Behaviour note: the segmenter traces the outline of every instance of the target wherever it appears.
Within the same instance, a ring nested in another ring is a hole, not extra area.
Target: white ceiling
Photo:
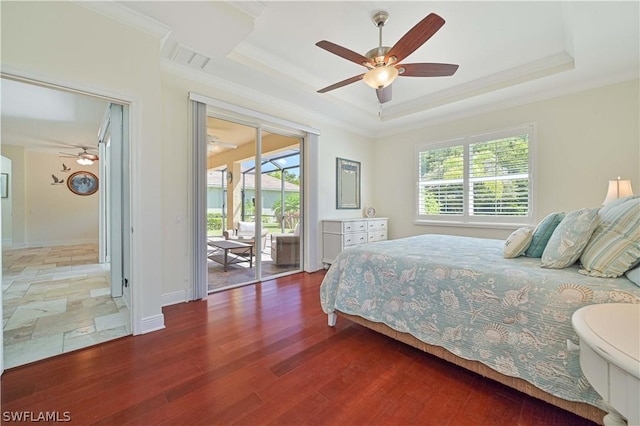
[[[302,109],[366,135],[385,136],[398,131],[560,95],[638,77],[640,73],[640,1],[531,2],[523,1],[482,2],[320,1],[248,1],[234,2],[212,1],[77,2],[104,15],[158,37],[161,41],[160,55],[165,66],[206,77],[212,86],[288,110]],[[64,145],[85,146],[95,139],[106,105],[106,101],[34,87],[20,89],[17,83],[2,80],[2,143],[24,143],[42,140],[52,147]],[[447,21],[435,35],[402,63],[435,62],[459,64],[459,71],[452,77],[422,78],[400,77],[393,83],[393,101],[380,106],[373,90],[360,81],[324,94],[315,93],[318,89],[362,73],[366,69],[315,46],[316,41],[328,40],[362,54],[378,45],[378,32],[370,17],[379,10],[389,11],[390,19],[383,31],[383,44],[391,46],[426,15],[435,12]]]
[[[132,10],[160,23],[156,30],[164,36],[161,57],[215,76],[217,81],[228,81],[246,90],[253,90],[284,104],[298,106],[341,122],[362,133],[390,134],[401,128],[413,127],[494,108],[523,103],[632,78],[638,77],[640,48],[639,1],[605,2],[449,1],[445,2],[401,1],[343,1],[143,2],[118,2],[122,10]],[[455,76],[432,78],[399,77],[393,85],[393,100],[381,108],[372,89],[361,81],[324,94],[315,93],[318,89],[362,73],[364,68],[316,47],[315,42],[326,39],[362,54],[378,45],[378,32],[370,17],[380,9],[389,12],[390,18],[383,31],[383,44],[391,46],[426,15],[435,12],[447,21],[435,35],[403,62],[437,62],[460,64]]]
[[[102,99],[61,90],[28,84],[8,79],[1,79],[1,138],[3,144],[27,146],[34,149],[78,154],[83,146],[89,149],[96,148],[98,143],[98,132],[106,113],[108,102]]]

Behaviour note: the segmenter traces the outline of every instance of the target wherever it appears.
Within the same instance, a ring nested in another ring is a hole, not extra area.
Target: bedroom
[[[608,180],[620,176],[631,179],[636,192],[640,186],[638,166],[638,103],[637,54],[631,58],[631,71],[570,87],[562,81],[549,93],[538,92],[538,99],[477,109],[464,115],[453,113],[454,102],[435,117],[415,121],[403,118],[381,122],[367,118],[365,125],[355,125],[363,113],[347,109],[337,101],[315,101],[336,112],[326,117],[296,107],[296,100],[276,101],[291,91],[286,80],[279,79],[266,86],[260,78],[252,85],[233,84],[190,70],[158,55],[162,48],[161,37],[131,28],[86,8],[71,3],[23,4],[2,2],[2,59],[4,72],[93,91],[121,94],[139,107],[132,112],[138,124],[133,133],[132,143],[145,153],[144,162],[137,158],[135,178],[138,203],[134,216],[136,265],[133,298],[138,305],[133,324],[135,335],[165,326],[161,307],[167,300],[185,300],[192,283],[188,223],[176,224],[176,216],[187,217],[189,210],[187,171],[188,122],[186,98],[188,91],[197,92],[254,110],[314,126],[322,131],[317,153],[317,192],[326,196],[317,201],[312,217],[317,221],[327,218],[352,217],[354,212],[334,210],[335,156],[362,161],[362,206],[375,206],[379,216],[389,217],[391,238],[434,232],[505,238],[510,230],[498,229],[437,227],[427,228],[413,224],[413,180],[411,168],[402,165],[411,162],[415,143],[437,141],[534,122],[539,128],[538,169],[535,216],[538,221],[548,212],[601,204]],[[376,34],[367,13],[356,10],[362,18],[361,40],[365,46],[375,43]],[[376,98],[369,90],[355,88],[355,99],[368,105],[367,117],[377,114]],[[251,32],[252,18],[242,16],[235,31],[228,31],[227,38],[243,39],[240,30]],[[307,262],[307,271],[321,268],[319,234],[313,238],[316,257]],[[304,100],[316,98],[315,90],[334,81],[329,76],[306,88]],[[413,24],[398,21],[396,39]],[[328,31],[322,37],[342,43],[341,34]],[[616,47],[636,52],[632,43],[615,43]],[[253,72],[239,67],[238,79]],[[320,60],[341,62],[325,53]],[[448,20],[441,33],[446,35],[452,19]],[[226,56],[225,45],[214,54]],[[211,48],[208,44],[192,48],[199,50]],[[378,136],[372,139],[369,123]],[[217,36],[210,28],[209,41]],[[346,68],[344,78],[354,69]],[[344,74],[337,69],[335,79]],[[385,126],[394,128],[383,132]]]

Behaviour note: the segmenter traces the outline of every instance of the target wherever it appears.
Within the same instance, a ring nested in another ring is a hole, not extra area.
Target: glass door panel
[[[301,144],[300,138],[285,136],[280,134],[263,131],[261,141],[261,212],[265,245],[262,250],[261,273],[262,279],[272,278],[279,275],[301,270],[301,251],[302,245],[301,174],[300,156]]]
[[[255,162],[257,128],[211,117],[207,117],[207,244],[208,288],[210,292],[243,285],[257,281],[255,233],[255,173],[250,170]]]
[[[208,150],[207,155],[207,242],[208,290],[212,292],[260,281],[301,270],[302,248],[301,139],[267,131],[254,127],[211,117],[207,117]]]

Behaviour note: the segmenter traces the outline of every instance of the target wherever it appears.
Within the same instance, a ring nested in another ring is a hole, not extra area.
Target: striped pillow
[[[640,197],[632,196],[613,204],[602,207],[599,213],[600,222],[587,245],[580,258],[582,266],[581,273],[592,276],[601,277],[617,277],[622,275],[640,260]]]

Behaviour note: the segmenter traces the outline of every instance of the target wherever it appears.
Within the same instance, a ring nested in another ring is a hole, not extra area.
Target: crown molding
[[[306,120],[317,120],[362,136],[371,136],[363,127],[354,126],[321,113],[270,95],[251,89],[246,86],[214,76],[214,75],[185,66],[165,58],[161,58],[160,62],[162,71],[203,84],[215,90],[220,96],[216,96],[220,101],[226,102],[253,109],[260,112],[265,111],[270,114],[315,128],[317,125],[301,122],[301,116]],[[280,111],[284,114],[272,114],[273,109]],[[245,102],[238,102],[239,98]]]
[[[160,48],[164,45],[172,32],[172,28],[158,21],[129,8],[113,1],[89,1],[73,0],[74,3],[117,22],[148,34],[160,40],[161,41]]]
[[[575,68],[574,58],[563,52],[536,61],[525,64],[500,72],[426,96],[388,108],[381,115],[381,120],[386,121],[421,112],[455,102],[502,89]]]

